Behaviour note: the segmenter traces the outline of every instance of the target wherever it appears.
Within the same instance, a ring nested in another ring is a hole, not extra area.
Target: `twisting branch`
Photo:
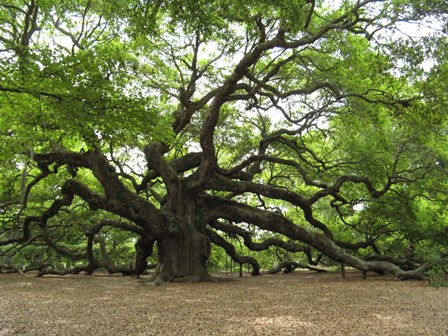
[[[307,30],[309,25],[311,21],[312,16],[314,12],[315,6],[315,0],[306,0],[307,5],[308,4],[311,4],[311,8],[309,9],[307,17],[304,25],[304,29]]]
[[[37,20],[39,9],[38,5],[35,0],[31,0],[30,4],[28,6],[25,17],[23,30],[20,42],[20,49],[17,49],[17,54],[23,61],[23,57],[26,57],[32,36],[38,29]]]
[[[255,258],[248,256],[242,256],[238,255],[235,248],[232,244],[228,242],[214,231],[209,229],[204,229],[207,235],[213,243],[217,245],[223,247],[226,252],[233,260],[241,265],[247,263],[252,266],[252,270],[251,275],[258,275],[260,270],[260,266],[258,262]]]
[[[31,237],[30,234],[30,228],[33,223],[37,223],[42,226],[45,226],[48,220],[53,217],[57,215],[60,209],[71,204],[75,195],[68,193],[70,194],[66,194],[60,199],[55,200],[52,204],[42,215],[38,216],[27,216],[24,220],[22,226],[22,236],[20,237],[12,238],[0,241],[0,246],[10,245],[8,244],[23,243],[29,241]]]
[[[239,223],[244,222],[253,224],[261,229],[279,233],[291,239],[304,242],[315,248],[336,261],[345,263],[365,272],[372,271],[379,273],[391,273],[403,280],[408,279],[424,279],[429,264],[423,264],[418,269],[407,271],[402,269],[394,264],[383,261],[366,261],[346,253],[343,249],[337,246],[330,237],[308,230],[294,223],[282,215],[275,214],[236,202],[204,195],[202,200],[207,203],[208,211],[205,220],[209,222],[219,219],[225,219]]]
[[[82,198],[88,204],[91,209],[103,209],[128,219],[143,227],[151,232],[162,232],[165,226],[165,222],[163,217],[159,210],[153,205],[130,190],[123,184],[115,170],[108,162],[106,158],[97,149],[83,153],[65,152],[60,152],[48,154],[35,154],[35,159],[40,167],[47,167],[54,163],[60,165],[67,164],[77,167],[84,167],[90,169],[96,178],[103,185],[105,195],[100,195],[93,192],[83,184],[74,180],[70,180],[65,183],[61,190],[63,194],[70,195],[76,195]]]
[[[232,234],[236,234],[242,237],[244,241],[244,245],[253,251],[263,251],[267,249],[272,246],[276,246],[281,248],[289,252],[295,253],[299,252],[303,252],[308,248],[305,246],[299,245],[290,241],[291,242],[287,242],[283,240],[271,237],[263,240],[262,242],[255,242],[253,241],[251,233],[237,226],[231,224],[216,220],[209,223],[210,226],[217,230]]]

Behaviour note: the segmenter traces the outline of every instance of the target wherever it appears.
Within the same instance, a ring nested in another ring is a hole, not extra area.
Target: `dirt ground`
[[[292,274],[265,275],[258,277],[248,276],[229,282],[194,284],[173,284],[161,286],[148,285],[143,279],[139,280],[129,277],[103,275],[54,277],[37,278],[33,276],[0,275],[0,335],[216,335],[413,335],[448,335],[448,288],[432,288],[427,282],[411,281],[404,282],[388,277],[371,276],[364,282],[360,273],[350,273],[346,279],[342,279],[339,274],[315,274],[307,272],[297,272]]]

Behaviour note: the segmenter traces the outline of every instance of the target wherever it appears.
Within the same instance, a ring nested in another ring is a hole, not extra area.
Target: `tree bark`
[[[147,258],[151,256],[153,252],[153,248],[155,241],[153,237],[148,235],[142,235],[138,240],[135,245],[136,254],[135,263],[135,267],[133,271],[133,275],[138,277],[146,271],[148,267]]]
[[[191,282],[212,281],[213,279],[207,271],[206,264],[211,252],[210,239],[205,235],[204,227],[197,212],[195,201],[180,191],[174,199],[170,199],[167,203],[166,216],[167,230],[156,238],[159,265],[156,272],[154,281],[155,285],[164,282]]]
[[[162,237],[157,242],[159,266],[156,272],[155,283],[168,282],[192,282],[211,281],[212,279],[206,268],[206,262],[210,254],[210,244],[209,240],[206,236],[195,230],[191,230],[188,226],[181,225],[176,232]]]

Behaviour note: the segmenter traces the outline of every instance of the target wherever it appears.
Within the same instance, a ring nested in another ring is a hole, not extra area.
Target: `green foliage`
[[[439,265],[436,265],[431,267],[429,271],[427,273],[429,281],[429,284],[434,287],[447,287],[448,285],[448,277],[447,272],[443,267]]]
[[[232,177],[234,183],[252,183],[259,188],[273,188],[269,195],[257,191],[225,192],[205,183],[202,192],[227,197],[257,209],[278,213],[298,227],[313,232],[321,231],[309,218],[320,220],[333,232],[336,239],[347,242],[373,240],[380,252],[405,257],[409,245],[413,245],[420,259],[441,258],[446,254],[447,213],[446,208],[448,153],[447,148],[448,68],[447,39],[442,30],[418,39],[393,34],[402,28],[401,22],[417,24],[447,12],[447,1],[370,1],[364,2],[345,0],[336,9],[324,1],[159,0],[155,1],[56,1],[41,0],[28,3],[13,0],[1,5],[0,16],[0,242],[20,230],[25,218],[40,215],[61,199],[61,190],[68,181],[81,183],[97,196],[110,197],[101,180],[88,168],[53,162],[48,168],[47,176],[39,178],[45,169],[34,161],[34,154],[84,153],[91,149],[99,149],[126,189],[164,211],[169,189],[166,176],[154,176],[141,151],[148,145],[161,142],[167,148],[162,156],[167,162],[204,149],[203,140],[205,132],[213,133],[213,149],[217,164],[213,174],[233,175],[224,171],[260,155]],[[119,215],[100,210],[93,211],[87,201],[78,196],[45,225],[36,220],[30,227],[31,243],[1,248],[22,253],[17,263],[29,262],[36,253],[59,264],[85,262],[55,253],[58,247],[76,254],[86,250],[86,233],[104,218],[125,220]],[[99,232],[110,258],[126,265],[135,256],[134,246],[136,235],[117,228],[104,228]],[[269,268],[275,260],[288,258],[307,261],[302,254],[290,255],[272,247],[256,254],[262,268]],[[226,256],[220,247],[213,247],[209,266],[223,269]],[[260,242],[273,237],[287,241],[282,235],[264,231],[253,226],[254,242]],[[237,238],[227,237],[240,255],[255,255]],[[278,190],[296,194],[303,199],[301,208],[285,196],[273,196]],[[340,178],[361,177],[372,183],[348,182],[330,191]],[[203,126],[212,119],[211,110],[220,103],[215,127],[210,131]],[[195,167],[179,174],[178,185],[195,177]],[[219,95],[233,85],[234,91],[217,102]],[[99,242],[94,243],[95,258],[102,257]],[[57,244],[51,247],[46,240],[45,233]],[[312,215],[303,213],[309,201]],[[239,77],[238,83],[229,85],[229,79]],[[26,205],[22,197],[30,190]],[[178,130],[174,124],[185,122]]]

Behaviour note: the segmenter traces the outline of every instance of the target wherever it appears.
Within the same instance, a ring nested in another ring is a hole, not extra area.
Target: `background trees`
[[[446,138],[446,37],[443,26],[447,11],[445,2],[343,1],[334,7],[319,1],[258,2],[240,1],[159,1],[153,2],[125,1],[13,1],[3,4],[1,45],[2,57],[1,111],[2,177],[0,246],[2,255],[14,257],[53,263],[41,272],[75,272],[105,267],[110,271],[141,274],[154,250],[159,265],[155,273],[161,281],[209,279],[205,266],[214,245],[224,249],[236,263],[250,264],[254,275],[261,269],[255,251],[276,250],[278,255],[315,264],[324,257],[365,271],[390,272],[401,278],[421,278],[429,260],[446,254]],[[421,28],[428,33],[413,36]]]

